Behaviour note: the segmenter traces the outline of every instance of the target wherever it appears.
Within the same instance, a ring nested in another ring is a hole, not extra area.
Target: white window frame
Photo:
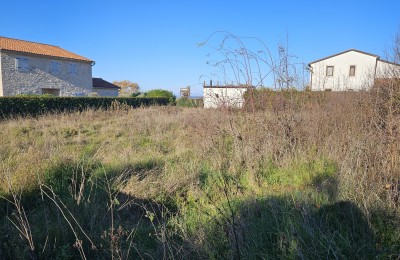
[[[69,63],[68,67],[69,69],[69,74],[73,75],[77,75],[77,63]]]
[[[16,70],[23,72],[25,72],[29,71],[29,58],[25,57],[16,57],[15,62],[15,66]]]
[[[50,67],[51,74],[59,74],[60,72],[60,63],[57,61],[51,61],[51,69]]]

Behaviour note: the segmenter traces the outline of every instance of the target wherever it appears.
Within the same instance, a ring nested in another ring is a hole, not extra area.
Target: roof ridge
[[[50,44],[43,43],[31,41],[18,39],[9,37],[1,36],[0,37],[1,38],[3,38],[12,40],[21,41],[25,42],[38,44],[42,45],[53,46],[51,47],[56,47],[60,48],[59,46]]]
[[[314,63],[320,62],[320,61],[328,59],[333,57],[338,56],[345,53],[353,51],[356,52],[375,57],[375,58],[380,59],[380,57],[381,56],[370,53],[358,50],[353,48],[347,50],[331,55],[325,57],[311,62],[307,64],[309,66]]]

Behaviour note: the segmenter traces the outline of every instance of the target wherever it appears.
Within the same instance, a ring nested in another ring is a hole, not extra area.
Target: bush
[[[134,108],[143,106],[158,105],[166,105],[170,103],[170,99],[161,97],[127,98],[94,97],[72,97],[26,96],[21,96],[17,97],[0,97],[0,118],[4,118],[12,116],[35,116],[47,113],[67,112],[76,111],[82,111],[86,109],[107,109],[116,105],[116,104],[125,105]]]
[[[143,96],[147,98],[167,98],[170,104],[174,104],[176,99],[175,95],[171,91],[159,89],[153,89],[155,90],[151,90],[144,93]]]

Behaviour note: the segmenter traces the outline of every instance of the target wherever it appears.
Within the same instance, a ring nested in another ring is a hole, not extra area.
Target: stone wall
[[[19,94],[41,94],[43,89],[59,89],[60,96],[85,96],[93,92],[92,81],[92,66],[90,62],[85,62],[81,61],[35,55],[22,54],[1,51],[0,63],[2,76],[0,82],[0,86],[2,90],[2,96],[13,96]],[[28,58],[28,68],[25,70],[18,70],[16,64],[16,58]],[[58,62],[58,71],[52,70],[52,62]],[[70,71],[70,64],[76,64],[76,73]]]
[[[2,69],[2,59],[1,50],[0,53],[0,96],[3,96],[3,92],[2,81],[3,74]]]

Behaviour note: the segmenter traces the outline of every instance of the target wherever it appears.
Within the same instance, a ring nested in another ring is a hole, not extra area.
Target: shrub
[[[4,118],[12,116],[35,116],[44,114],[49,112],[53,113],[58,112],[82,111],[86,109],[106,109],[113,107],[117,104],[125,105],[134,108],[143,106],[158,105],[166,105],[171,102],[168,98],[158,97],[124,98],[96,97],[60,97],[38,96],[21,96],[17,97],[0,97],[0,118]]]
[[[144,97],[149,98],[167,98],[169,103],[172,104],[175,102],[176,98],[173,92],[167,90],[157,89],[153,89],[155,90],[151,90],[144,93]]]
[[[176,104],[177,106],[184,107],[201,107],[203,106],[202,101],[202,99],[193,99],[186,97],[182,97],[178,99],[177,98]]]

